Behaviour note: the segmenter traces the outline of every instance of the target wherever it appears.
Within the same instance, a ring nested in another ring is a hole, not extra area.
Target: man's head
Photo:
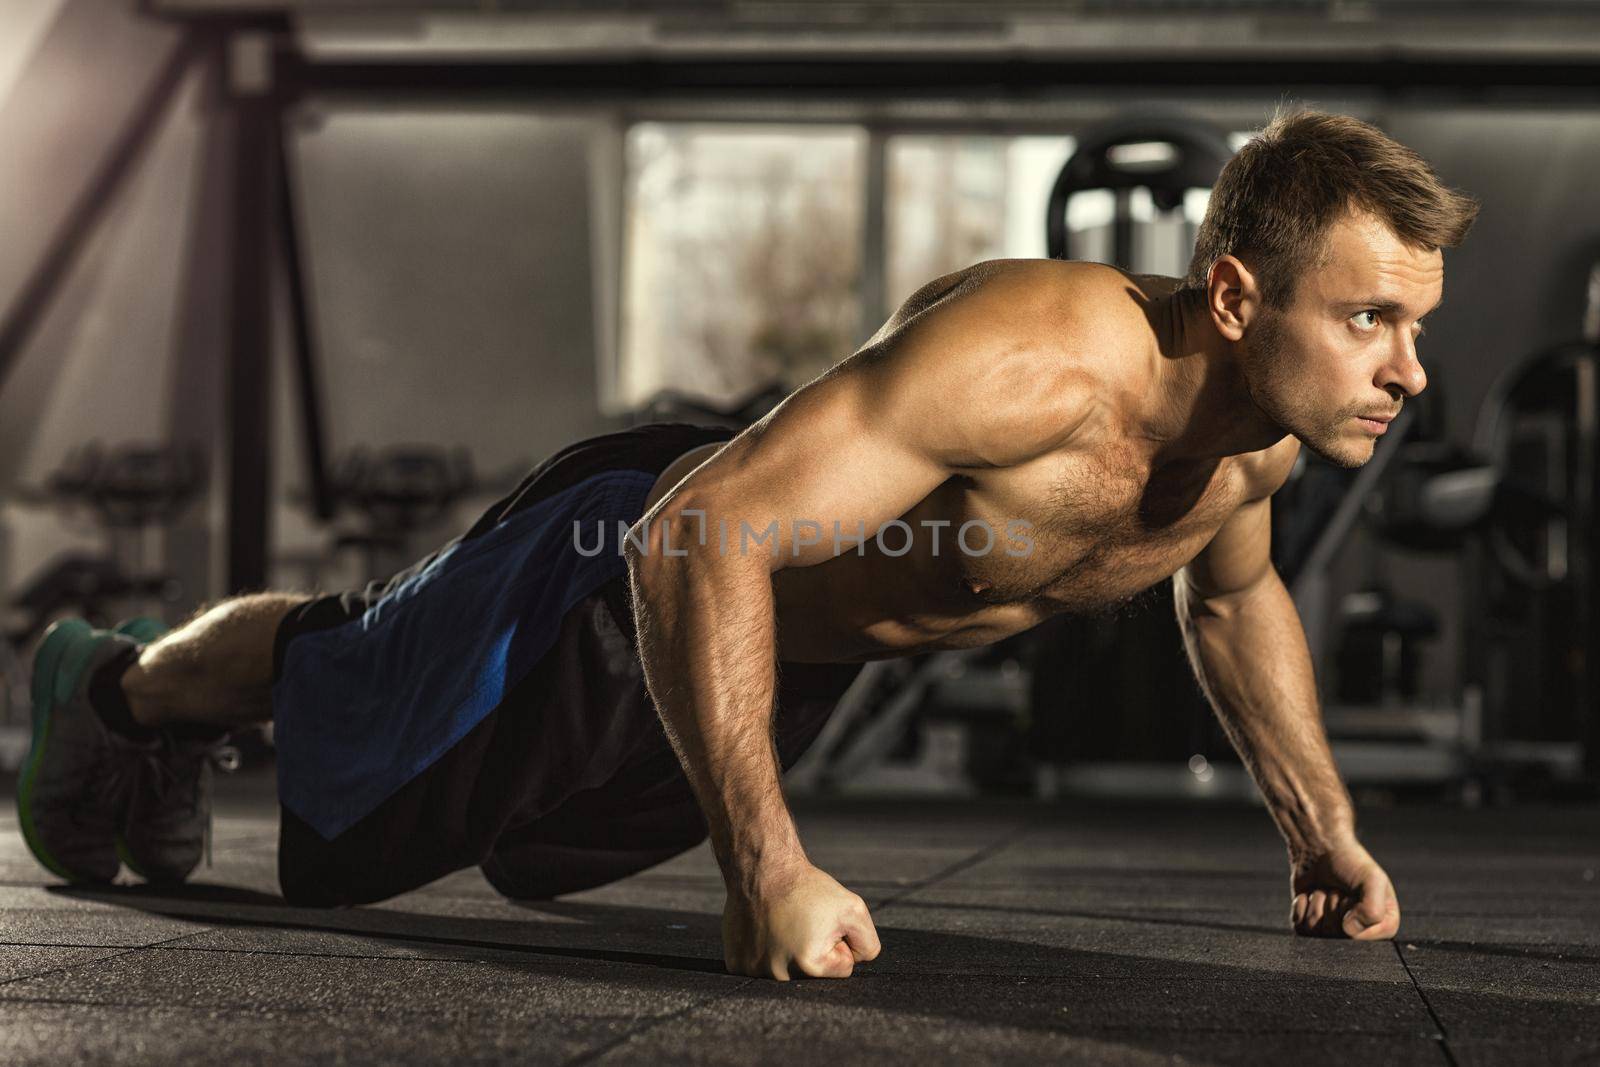
[[[1478,213],[1475,201],[1445,186],[1421,156],[1366,123],[1343,116],[1296,110],[1281,114],[1227,164],[1213,191],[1184,287],[1203,293],[1216,328],[1235,345],[1248,389],[1263,414],[1325,458],[1347,467],[1369,460],[1380,426],[1361,420],[1365,414],[1391,418],[1427,382],[1414,348],[1422,320],[1442,299],[1442,248],[1458,246]]]

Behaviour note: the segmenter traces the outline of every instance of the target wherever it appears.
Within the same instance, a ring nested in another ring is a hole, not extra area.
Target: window
[[[666,388],[726,403],[776,378],[797,387],[853,350],[861,321],[860,285],[866,133],[856,126],[777,127],[643,123],[629,129],[626,147],[626,249],[618,400],[627,407],[639,406]]]
[[[883,234],[866,234],[869,152],[873,147],[866,129],[855,125],[753,125],[647,122],[631,126],[626,141],[624,282],[615,405],[635,410],[666,389],[725,404],[776,380],[796,388],[848,354],[897,306],[927,281],[986,259],[1045,257],[1047,203],[1056,178],[1076,145],[1071,136],[892,133],[884,137]],[[1191,189],[1179,211],[1159,213],[1146,190],[1134,189],[1126,206],[1136,224],[1130,266],[1138,272],[1182,276],[1210,193]],[[1094,189],[1073,196],[1066,207],[1073,258],[1106,262],[1113,258],[1114,193]],[[883,308],[863,307],[863,294],[879,291],[861,273],[881,252]]]
[[[1045,220],[1050,189],[1074,146],[1069,137],[1013,136],[900,135],[889,138],[887,149],[887,310],[891,310],[930,280],[980,261],[997,258],[1041,258],[1046,255]]]

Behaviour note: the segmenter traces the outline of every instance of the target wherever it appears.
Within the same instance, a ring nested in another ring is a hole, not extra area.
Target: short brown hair
[[[1280,309],[1292,303],[1295,279],[1322,261],[1327,230],[1349,210],[1366,210],[1381,220],[1405,243],[1429,250],[1460,245],[1476,217],[1479,205],[1473,199],[1444,185],[1425,159],[1371,125],[1350,117],[1302,109],[1281,110],[1263,131],[1244,145],[1224,168],[1212,192],[1184,287],[1203,290],[1214,262],[1228,253],[1246,260],[1259,276],[1265,302]]]

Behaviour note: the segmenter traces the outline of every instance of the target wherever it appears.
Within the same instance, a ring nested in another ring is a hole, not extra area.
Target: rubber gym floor
[[[706,847],[615,885],[532,906],[506,903],[472,870],[374,907],[329,911],[287,908],[275,894],[275,812],[269,775],[241,775],[222,783],[212,865],[179,892],[130,886],[86,891],[55,886],[25,851],[8,798],[0,835],[0,1063],[535,1063],[984,1062],[1397,1064],[1600,1063],[1600,808],[1542,807],[1470,810],[1404,807],[1363,811],[1363,838],[1396,881],[1405,917],[1398,941],[1372,944],[1296,939],[1287,932],[1288,892],[1282,849],[1263,811],[1245,807],[1069,803],[828,801],[796,804],[812,859],[868,899],[884,951],[848,981],[766,982],[725,974],[719,947],[720,879]]]

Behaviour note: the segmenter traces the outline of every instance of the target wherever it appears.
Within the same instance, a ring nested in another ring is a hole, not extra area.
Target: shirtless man
[[[122,860],[149,879],[181,879],[195,866],[206,805],[206,730],[271,718],[276,726],[283,819],[279,863],[285,897],[306,904],[364,903],[476,863],[507,896],[537,898],[604,883],[710,839],[727,887],[722,946],[729,970],[759,977],[845,976],[880,949],[865,903],[807,860],[782,794],[779,775],[805,749],[862,660],[993,643],[1059,613],[1111,605],[1171,576],[1192,664],[1289,847],[1294,932],[1368,939],[1393,937],[1400,913],[1392,883],[1355,836],[1353,810],[1326,743],[1297,612],[1269,561],[1269,496],[1285,481],[1301,445],[1345,467],[1366,463],[1387,422],[1426,385],[1415,340],[1442,296],[1442,253],[1462,240],[1477,210],[1407,149],[1351,118],[1299,112],[1279,117],[1230,163],[1216,186],[1187,279],[1136,277],[1099,265],[1046,261],[990,261],[935,281],[912,297],[864,347],[740,434],[665,424],[580,443],[550,459],[461,538],[390,582],[333,597],[260,594],[228,601],[168,636],[135,622],[120,635],[62,623],[39,651],[35,741],[19,793],[23,830],[38,858],[67,879],[109,880]]]

